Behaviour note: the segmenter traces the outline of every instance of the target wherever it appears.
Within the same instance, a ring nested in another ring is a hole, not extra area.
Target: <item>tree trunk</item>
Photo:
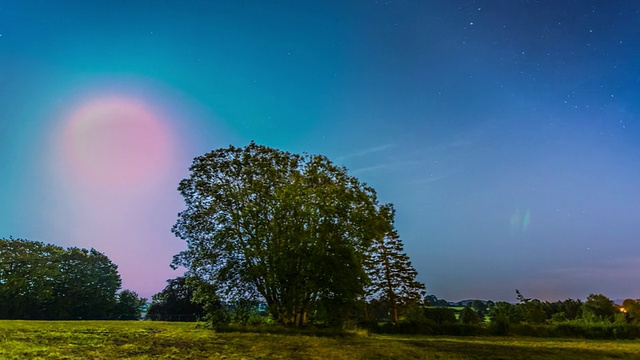
[[[397,305],[394,301],[392,304],[392,321],[394,324],[398,324],[398,312]]]
[[[368,311],[367,301],[365,300],[363,300],[364,312],[364,317],[365,321],[367,321],[369,320]]]

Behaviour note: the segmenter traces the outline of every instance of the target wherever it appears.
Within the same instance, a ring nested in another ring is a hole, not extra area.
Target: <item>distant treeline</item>
[[[471,300],[460,302],[448,302],[431,295],[425,297],[423,301],[403,304],[399,309],[399,322],[393,322],[392,309],[383,301],[374,299],[362,302],[361,306],[353,308],[350,319],[345,325],[363,328],[375,333],[392,333],[465,336],[474,335],[512,335],[550,337],[571,337],[595,339],[640,339],[640,300],[626,299],[621,307],[602,294],[590,294],[585,301],[577,299],[549,302],[526,298],[516,290],[517,303]],[[215,308],[211,307],[207,310],[192,302],[194,293],[189,288],[189,281],[182,277],[168,281],[168,287],[154,297],[154,301],[149,310],[148,318],[153,320],[176,321],[206,319],[219,330],[246,331],[277,325],[268,312],[264,303],[246,301],[234,304],[219,302]],[[327,326],[321,322],[316,322],[308,326]]]
[[[640,338],[640,300],[627,299],[619,306],[602,294],[590,294],[584,302],[579,299],[570,299],[553,302],[542,301],[525,297],[516,289],[516,303],[473,300],[456,303],[440,300],[431,294],[425,298],[427,305],[419,316],[407,317],[396,326],[387,322],[370,322],[366,324],[371,331],[383,333],[405,333],[443,335],[496,335],[500,336],[511,335],[549,337],[573,337],[595,339],[633,339]]]
[[[140,299],[135,292],[127,290],[117,293],[121,286],[121,279],[116,266],[107,256],[94,249],[89,250],[73,247],[65,249],[59,246],[33,241],[9,238],[0,240],[0,319],[138,319],[146,299]]]

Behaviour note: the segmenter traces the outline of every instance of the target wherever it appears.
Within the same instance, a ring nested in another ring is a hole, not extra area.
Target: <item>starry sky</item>
[[[219,147],[246,145],[250,141],[289,151],[324,154],[376,189],[382,202],[393,202],[397,210],[396,227],[428,293],[450,300],[473,298],[515,301],[516,287],[526,296],[547,300],[585,297],[600,292],[613,299],[640,298],[640,4],[636,1],[552,0],[299,1],[3,0],[0,4],[0,237],[12,236],[67,246],[96,247],[119,266],[124,286],[148,297],[164,288],[165,280],[182,274],[169,268],[172,256],[187,246],[169,232],[184,204],[176,189],[194,157]]]

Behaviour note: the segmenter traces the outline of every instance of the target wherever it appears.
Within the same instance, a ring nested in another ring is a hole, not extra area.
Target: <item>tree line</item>
[[[640,300],[627,299],[619,306],[602,294],[591,294],[585,300],[569,299],[552,302],[526,298],[516,290],[516,302],[471,300],[458,303],[451,303],[431,295],[425,297],[422,302],[406,303],[398,308],[399,321],[394,322],[394,312],[390,303],[376,299],[365,301],[362,306],[351,314],[351,325],[366,329],[372,332],[439,335],[513,335],[551,337],[570,337],[604,339],[631,339],[640,338]],[[149,309],[148,318],[153,320],[176,321],[194,321],[207,317],[207,311],[195,302],[194,292],[189,287],[190,280],[180,277],[168,281],[168,286],[154,297],[154,302]],[[246,326],[274,324],[273,318],[255,302],[242,301],[237,303],[217,303],[213,308],[216,316],[208,318],[220,330],[239,330]]]
[[[63,248],[59,246],[21,239],[4,239],[0,240],[0,319],[136,319],[140,317],[140,310],[147,300],[139,298],[135,292],[128,290],[118,291],[121,286],[121,278],[117,271],[117,266],[104,255],[93,248],[89,250],[75,247]]]
[[[516,289],[516,302],[471,300],[460,303],[450,303],[431,295],[425,297],[425,306],[422,310],[407,317],[397,326],[388,327],[389,323],[376,323],[371,327],[374,331],[450,335],[515,335],[549,337],[572,337],[602,339],[633,339],[640,338],[640,299],[627,299],[619,306],[603,294],[591,294],[583,301],[579,299],[569,299],[552,302],[527,298]]]

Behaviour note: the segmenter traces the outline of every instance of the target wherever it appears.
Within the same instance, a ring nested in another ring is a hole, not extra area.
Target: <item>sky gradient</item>
[[[124,286],[148,297],[164,288],[165,280],[182,274],[169,268],[172,256],[187,246],[169,232],[184,204],[176,189],[194,157],[219,147],[243,146],[251,141],[289,151],[324,154],[376,189],[381,200],[395,203],[397,229],[428,293],[450,300],[473,298],[515,301],[516,287],[527,297],[549,300],[584,297],[600,292],[614,299],[640,298],[640,40],[640,4],[636,1],[455,1],[86,1],[4,0],[0,7],[0,234],[67,246],[96,247],[119,266]]]

